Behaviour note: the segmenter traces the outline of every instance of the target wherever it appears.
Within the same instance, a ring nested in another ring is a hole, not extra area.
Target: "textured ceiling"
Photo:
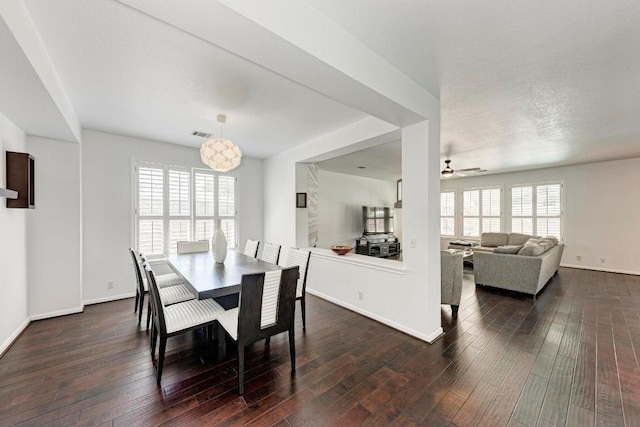
[[[442,158],[451,157],[457,168],[482,167],[492,173],[640,156],[640,54],[640,2],[628,0],[588,2],[574,0],[525,2],[508,0],[481,2],[469,0],[391,2],[387,0],[301,0],[277,3],[304,12],[300,5],[305,5],[335,24],[336,34],[346,34],[441,100]],[[300,53],[303,49],[285,37],[293,32],[271,33],[267,24],[281,24],[275,11],[263,21],[242,15],[242,6],[230,1],[107,0],[23,0],[83,127],[198,147],[202,140],[189,135],[193,129],[218,133],[214,115],[225,112],[229,118],[222,134],[235,140],[248,155],[265,158],[367,117],[370,112],[390,104],[381,103],[369,111],[361,91],[368,84],[338,77],[332,66],[314,68],[320,59]],[[357,68],[366,53],[362,50],[341,56]],[[18,99],[19,87],[2,86],[4,99]],[[28,130],[38,129],[38,123],[17,124]],[[43,95],[42,108],[49,108]],[[25,99],[39,99],[26,93]],[[194,11],[202,15],[195,21]],[[6,45],[7,34],[1,34]]]

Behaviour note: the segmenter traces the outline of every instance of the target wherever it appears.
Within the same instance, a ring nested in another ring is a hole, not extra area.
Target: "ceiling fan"
[[[446,158],[445,163],[445,168],[441,172],[442,177],[449,177],[454,175],[462,176],[466,176],[472,173],[480,173],[487,171],[478,167],[455,170],[450,167],[451,160]]]

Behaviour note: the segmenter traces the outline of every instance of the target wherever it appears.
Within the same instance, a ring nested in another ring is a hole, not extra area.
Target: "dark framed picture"
[[[299,208],[306,208],[307,206],[307,193],[296,193],[296,207]]]

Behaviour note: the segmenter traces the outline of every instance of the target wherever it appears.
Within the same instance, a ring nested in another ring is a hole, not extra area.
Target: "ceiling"
[[[453,0],[392,2],[385,0],[278,0],[274,6],[253,2],[189,0],[187,4],[170,0],[22,0],[81,127],[197,147],[203,141],[190,133],[195,130],[219,134],[215,114],[225,113],[228,121],[221,133],[236,142],[247,155],[263,159],[371,116],[402,126],[416,120],[424,110],[414,100],[433,93],[441,101],[441,158],[451,158],[458,169],[480,166],[494,173],[640,156],[640,30],[640,1],[591,2],[542,0],[535,2]],[[41,119],[35,120],[32,106],[42,109],[37,117],[57,118],[47,110],[56,107],[45,87],[34,80],[34,61],[19,52],[23,39],[0,24],[0,53],[17,59],[1,73],[0,110],[28,133],[65,139],[63,131]],[[390,154],[381,147],[377,154],[354,154],[356,160],[385,162]],[[5,10],[1,24],[13,23]]]
[[[381,144],[374,147],[361,150],[322,161],[317,163],[319,169],[334,172],[371,178],[388,181],[396,181],[402,178],[402,142],[398,140],[392,142]]]

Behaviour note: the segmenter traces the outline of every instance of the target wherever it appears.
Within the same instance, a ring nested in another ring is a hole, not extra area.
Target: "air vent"
[[[215,135],[213,134],[200,131],[194,130],[192,133],[193,136],[196,136],[209,139],[213,137]]]

